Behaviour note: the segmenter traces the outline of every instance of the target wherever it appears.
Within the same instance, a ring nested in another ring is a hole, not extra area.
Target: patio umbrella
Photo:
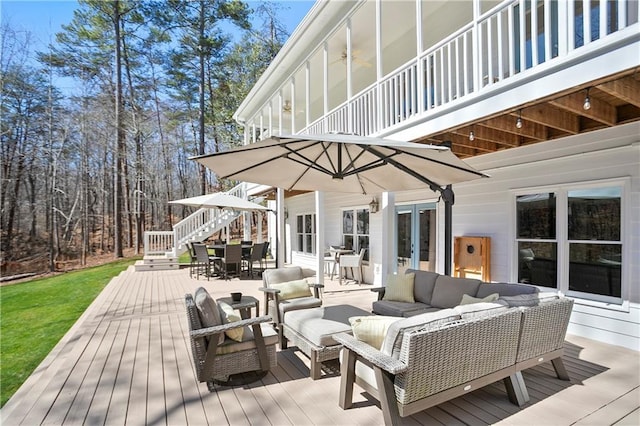
[[[240,211],[267,211],[268,208],[253,202],[240,198],[236,196],[224,193],[212,193],[178,200],[168,201],[172,204],[177,204],[202,208],[211,208],[226,209]]]
[[[385,191],[398,191],[428,188],[441,194],[445,204],[445,273],[450,274],[451,262],[451,207],[454,201],[452,184],[487,176],[473,169],[457,157],[446,147],[345,134],[323,134],[319,135],[287,135],[277,136],[227,151],[192,158],[215,172],[220,179],[232,179],[275,186],[289,190],[303,190],[370,194]]]

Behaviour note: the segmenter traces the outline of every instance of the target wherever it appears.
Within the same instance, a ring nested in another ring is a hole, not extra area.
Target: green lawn
[[[2,407],[46,356],[113,277],[135,262],[138,258],[128,258],[100,266],[66,273],[50,278],[37,279],[29,282],[1,287],[0,296],[1,321],[0,326],[0,403]]]

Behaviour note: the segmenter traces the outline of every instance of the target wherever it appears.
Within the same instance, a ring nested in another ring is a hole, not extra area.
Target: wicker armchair
[[[213,392],[215,384],[233,385],[246,383],[246,376],[235,382],[233,376],[242,373],[254,373],[252,377],[256,379],[263,375],[277,365],[275,344],[278,342],[277,335],[269,323],[272,319],[268,316],[263,316],[222,324],[204,327],[203,323],[212,324],[212,318],[219,318],[218,305],[202,287],[196,291],[197,306],[192,294],[185,294],[185,300],[193,360],[198,381],[207,383],[209,390]],[[224,336],[225,332],[244,327],[243,337],[241,343]]]

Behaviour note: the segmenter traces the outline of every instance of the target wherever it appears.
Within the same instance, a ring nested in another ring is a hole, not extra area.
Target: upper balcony
[[[236,119],[246,124],[246,141],[251,142],[273,134],[343,132],[429,142],[452,141],[455,154],[466,157],[630,122],[640,119],[640,78],[636,73],[640,60],[640,31],[638,2],[627,0],[589,0],[425,1],[392,1],[371,0],[359,2],[318,2],[295,32],[236,113]],[[583,106],[587,97],[591,108]]]

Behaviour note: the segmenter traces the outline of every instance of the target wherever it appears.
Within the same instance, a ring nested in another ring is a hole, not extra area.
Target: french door
[[[435,237],[436,233],[436,203],[420,204],[396,206],[395,222],[397,239],[395,246],[398,273],[401,274],[410,268],[431,271],[435,271],[436,265],[435,255],[436,251]]]

